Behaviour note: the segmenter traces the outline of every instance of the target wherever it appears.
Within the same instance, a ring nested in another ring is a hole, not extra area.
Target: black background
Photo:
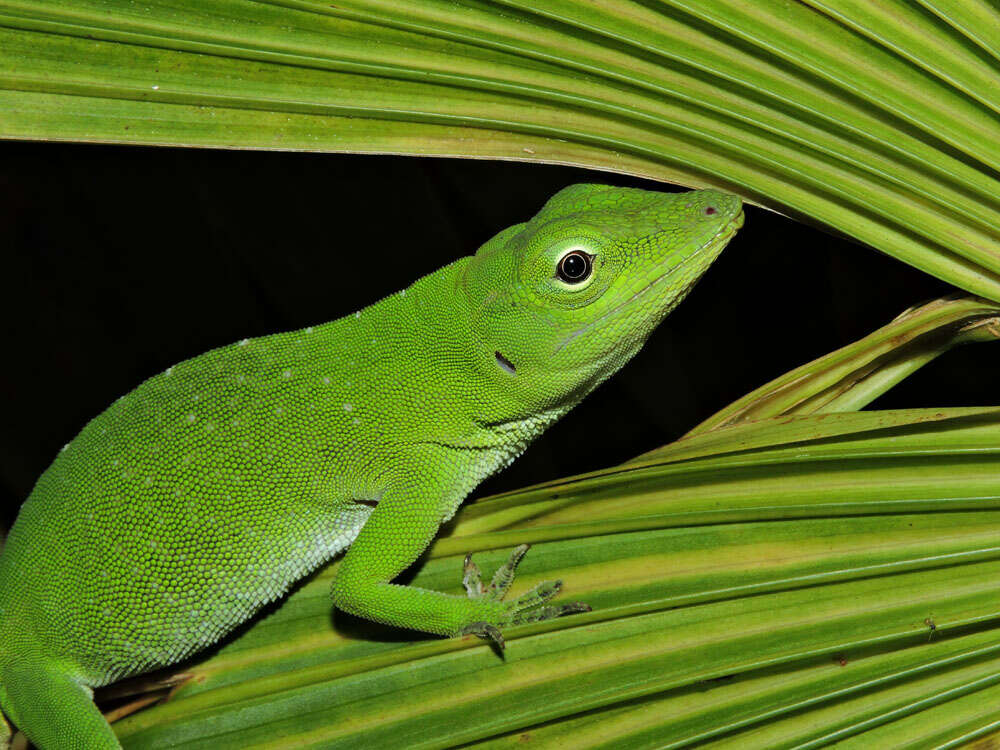
[[[0,227],[3,345],[0,361],[0,527],[6,528],[40,472],[85,422],[142,380],[185,358],[236,340],[308,325],[343,316],[476,248],[500,229],[530,217],[552,193],[573,182],[587,181],[661,189],[675,188],[615,175],[549,165],[418,158],[170,149],[0,142]],[[721,407],[786,370],[869,333],[909,306],[952,291],[948,286],[891,258],[767,211],[749,207],[745,226],[686,301],[672,314],[630,365],[551,430],[509,469],[480,488],[482,494],[615,463],[672,440]],[[1000,347],[972,346],[950,352],[874,403],[881,408],[997,404],[994,388]]]

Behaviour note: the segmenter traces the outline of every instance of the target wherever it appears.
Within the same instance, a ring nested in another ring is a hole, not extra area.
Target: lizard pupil
[[[580,251],[573,251],[564,256],[560,262],[558,268],[558,274],[559,278],[568,283],[580,283],[590,276],[592,268],[591,259],[589,255]]]

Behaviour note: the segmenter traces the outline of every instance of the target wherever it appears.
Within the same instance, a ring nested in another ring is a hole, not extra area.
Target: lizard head
[[[462,281],[471,311],[471,325],[478,366],[490,386],[506,390],[527,411],[570,407],[629,360],[668,313],[685,297],[744,221],[739,198],[713,189],[671,194],[580,183],[558,192],[530,221],[509,228],[485,244],[467,264]]]

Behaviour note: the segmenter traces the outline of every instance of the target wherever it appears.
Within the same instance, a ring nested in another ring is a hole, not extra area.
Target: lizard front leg
[[[572,612],[587,611],[589,607],[578,603],[547,607],[547,602],[560,591],[559,581],[542,583],[515,600],[505,601],[503,597],[513,580],[516,567],[527,549],[526,545],[517,548],[506,564],[499,569],[490,586],[484,591],[478,580],[478,569],[467,559],[464,578],[468,595],[460,596],[391,583],[427,548],[437,531],[441,520],[439,496],[444,488],[434,481],[388,489],[342,560],[331,587],[331,595],[337,607],[352,614],[386,624],[447,636],[474,634],[493,640],[503,647],[501,629],[505,626],[548,619]]]

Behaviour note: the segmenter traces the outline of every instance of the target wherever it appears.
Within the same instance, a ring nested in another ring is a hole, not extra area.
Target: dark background
[[[535,164],[393,157],[193,150],[0,142],[0,227],[3,345],[0,356],[0,529],[7,528],[40,472],[86,421],[140,382],[176,362],[235,340],[310,325],[345,315],[474,250],[497,231],[531,216],[557,189],[582,180],[666,190],[670,186],[586,170]],[[787,370],[871,332],[910,305],[950,292],[949,286],[879,253],[751,206],[745,226],[686,301],[673,313],[629,366],[551,430],[508,470],[479,489],[479,495],[615,463],[672,440],[739,396]],[[994,390],[1000,347],[974,346],[952,351],[873,404],[881,408],[997,404]]]

